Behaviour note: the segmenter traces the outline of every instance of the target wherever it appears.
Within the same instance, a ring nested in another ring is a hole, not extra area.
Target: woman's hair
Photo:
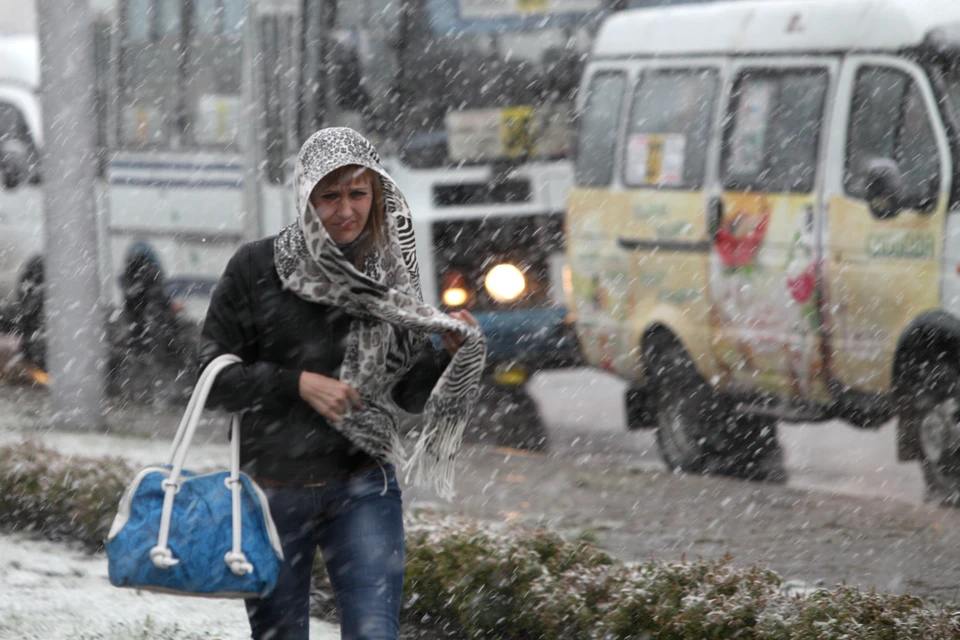
[[[386,240],[386,230],[384,196],[381,178],[377,171],[358,165],[353,164],[343,166],[328,173],[315,186],[311,195],[311,200],[314,192],[321,191],[335,185],[340,186],[346,185],[359,178],[367,177],[372,187],[372,202],[370,214],[365,228],[354,253],[354,263],[357,268],[362,270],[366,257],[385,244]]]

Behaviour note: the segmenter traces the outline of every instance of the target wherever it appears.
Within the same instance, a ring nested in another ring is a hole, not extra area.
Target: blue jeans
[[[306,640],[309,636],[310,581],[316,550],[320,548],[336,598],[343,640],[396,640],[398,636],[404,565],[404,539],[401,491],[392,465],[383,465],[316,487],[265,487],[272,515],[280,535],[284,558],[275,590],[268,598],[245,600],[254,640]]]

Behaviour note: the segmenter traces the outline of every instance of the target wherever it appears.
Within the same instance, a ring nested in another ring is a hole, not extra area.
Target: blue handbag
[[[186,595],[237,598],[267,597],[274,588],[283,557],[279,539],[265,495],[261,488],[239,469],[240,449],[239,414],[231,419],[231,470],[199,475],[183,469],[186,454],[216,375],[224,368],[241,360],[237,356],[225,355],[217,358],[205,368],[194,390],[172,445],[168,465],[148,467],[140,471],[124,493],[106,542],[109,577],[114,586]]]

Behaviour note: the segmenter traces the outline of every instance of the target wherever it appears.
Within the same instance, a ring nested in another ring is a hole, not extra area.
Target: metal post
[[[80,1],[38,0],[39,29],[41,46],[42,96],[45,141],[42,159],[44,169],[46,225],[45,276],[47,287],[45,304],[48,341],[48,359],[56,426],[77,429],[99,429],[104,426],[105,366],[104,315],[100,298],[95,187],[97,165],[94,48],[94,30],[88,3]]]
[[[339,110],[337,104],[339,83],[338,76],[338,66],[336,58],[337,47],[335,42],[333,33],[336,23],[337,4],[335,0],[325,0],[322,5],[321,18],[321,69],[323,103],[322,126],[327,127],[339,124]]]
[[[390,126],[396,139],[405,141],[420,128],[420,110],[416,105],[416,101],[410,99],[419,89],[415,84],[418,75],[411,70],[416,69],[423,51],[430,43],[432,39],[425,0],[400,0],[400,10],[395,47],[397,66],[393,88],[393,101],[395,108]]]
[[[320,84],[321,71],[323,67],[321,43],[323,22],[322,18],[323,8],[320,0],[303,0],[301,11],[301,59],[299,89],[300,95],[299,140],[301,144],[320,127],[322,115],[320,111],[320,99],[322,88]]]
[[[244,207],[244,241],[248,242],[262,238],[262,221],[259,182],[263,172],[261,166],[263,145],[260,134],[263,120],[262,103],[258,98],[262,84],[262,61],[259,55],[262,49],[260,37],[260,16],[256,10],[256,3],[249,3],[246,12],[243,52],[242,89],[242,107],[246,117],[241,118],[241,129],[240,134],[243,141],[244,171],[243,179]]]
[[[391,123],[388,127],[389,135],[398,142],[407,140],[408,134],[406,123],[405,109],[409,108],[407,97],[408,70],[407,59],[411,29],[412,0],[400,0],[397,36],[395,40],[395,51],[397,68],[392,89],[393,95],[391,96],[395,105],[390,119]]]

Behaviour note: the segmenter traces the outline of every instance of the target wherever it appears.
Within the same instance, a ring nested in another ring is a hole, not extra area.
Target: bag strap
[[[232,419],[231,430],[231,469],[230,476],[226,481],[232,493],[232,548],[224,556],[225,563],[235,575],[241,576],[254,571],[254,567],[247,559],[241,548],[242,532],[241,497],[242,484],[239,476],[240,456],[240,414],[235,414]]]
[[[174,498],[180,487],[180,477],[188,450],[216,376],[225,368],[243,361],[233,354],[224,354],[214,359],[202,372],[192,394],[174,439],[170,452],[168,462],[172,469],[167,479],[163,481],[164,499],[157,545],[150,550],[150,558],[157,568],[167,568],[178,564],[179,560],[173,557],[168,545]],[[242,530],[241,499],[242,484],[239,476],[240,443],[240,414],[235,414],[231,421],[231,449],[230,476],[225,481],[232,494],[232,549],[226,553],[224,560],[234,574],[243,575],[252,572],[254,568],[247,560],[241,549]]]
[[[183,448],[183,455],[184,459],[195,429],[205,407],[205,403],[217,375],[228,365],[243,362],[240,358],[230,353],[219,356],[209,363],[201,373],[189,400],[184,414],[180,422],[168,456],[167,465],[174,466],[178,452]],[[182,445],[186,436],[186,447]]]

